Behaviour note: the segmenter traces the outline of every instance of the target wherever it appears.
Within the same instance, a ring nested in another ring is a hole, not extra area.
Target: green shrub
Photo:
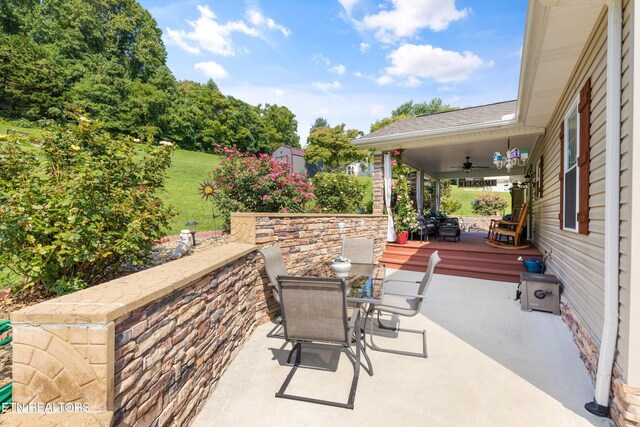
[[[134,143],[124,140],[114,140],[101,130],[99,125],[82,118],[76,126],[69,127],[43,139],[41,150],[24,150],[9,140],[0,140],[0,263],[21,278],[13,287],[36,286],[57,294],[67,293],[108,279],[126,262],[137,264],[143,263],[155,240],[161,237],[171,214],[157,195],[163,187],[165,172],[170,165],[171,146],[149,147],[144,156],[136,155]]]
[[[284,162],[277,161],[267,154],[253,155],[218,145],[216,152],[221,155],[220,166],[211,173],[211,180],[203,183],[200,188],[203,198],[214,200],[223,220],[224,229],[229,230],[229,217],[231,212],[273,212],[296,213],[305,212],[309,203],[314,197],[313,189],[307,178],[298,173],[292,171],[290,165]]]
[[[440,205],[440,210],[446,214],[450,215],[457,211],[462,207],[461,202],[450,196],[442,197]]]
[[[362,208],[362,203],[365,193],[365,185],[360,185],[357,177],[345,174],[331,173],[318,173],[313,179],[313,186],[318,205],[322,208],[323,212],[330,213],[356,213],[357,208]]]
[[[473,212],[479,215],[495,215],[500,212],[504,212],[505,209],[508,205],[508,201],[499,195],[497,194],[481,194],[472,200],[471,204]]]

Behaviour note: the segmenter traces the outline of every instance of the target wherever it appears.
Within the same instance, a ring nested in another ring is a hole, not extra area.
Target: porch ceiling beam
[[[445,172],[433,174],[436,179],[466,178],[475,177],[487,177],[506,176],[510,176],[525,175],[525,167],[516,167],[512,169],[511,173],[508,173],[506,169],[499,169],[495,168],[485,169],[481,169],[468,174],[459,171],[451,172]]]

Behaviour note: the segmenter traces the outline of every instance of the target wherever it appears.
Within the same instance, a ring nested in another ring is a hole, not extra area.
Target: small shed
[[[272,157],[276,160],[288,163],[291,167],[293,171],[303,174],[307,173],[304,157],[304,151],[298,148],[296,148],[286,145],[282,145],[273,152]]]

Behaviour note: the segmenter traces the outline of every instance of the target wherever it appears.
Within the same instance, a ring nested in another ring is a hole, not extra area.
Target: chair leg
[[[280,338],[284,339],[285,337],[283,333],[277,333],[278,330],[283,328],[283,320],[281,316],[279,316],[276,320],[276,324],[272,330],[267,334],[267,338]]]
[[[422,334],[423,351],[420,353],[414,352],[410,352],[379,347],[375,344],[373,334],[373,318],[370,326],[370,330],[371,348],[377,351],[410,356],[427,358],[427,353],[426,330],[419,330],[403,328],[394,328],[389,326],[385,326],[380,319],[380,312],[378,311],[377,319],[379,328],[382,329],[397,332],[406,332],[411,333]]]

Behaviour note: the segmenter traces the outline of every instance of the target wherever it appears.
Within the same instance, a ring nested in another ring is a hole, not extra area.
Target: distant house
[[[293,171],[303,174],[307,174],[307,172],[304,157],[304,151],[300,149],[288,146],[289,145],[282,145],[273,152],[272,157],[276,160],[288,163],[291,166]]]
[[[371,176],[370,169],[370,165],[367,165],[360,162],[354,162],[345,166],[345,173],[349,175],[360,176]]]

